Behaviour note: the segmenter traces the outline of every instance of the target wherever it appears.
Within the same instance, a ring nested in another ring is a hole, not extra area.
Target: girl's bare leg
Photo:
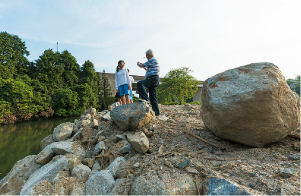
[[[130,99],[130,103],[133,103],[133,100]]]
[[[125,105],[126,103],[125,96],[121,96],[122,105]]]
[[[118,102],[119,102],[121,106],[122,104],[121,98],[118,98]]]
[[[128,93],[126,96],[125,94],[126,104],[128,104],[130,103],[129,95]]]

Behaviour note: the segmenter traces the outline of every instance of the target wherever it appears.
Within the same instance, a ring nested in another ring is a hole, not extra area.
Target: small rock
[[[83,164],[87,165],[89,168],[93,168],[94,162],[95,164],[95,159],[91,158],[86,158],[83,160]]]
[[[160,119],[158,120],[165,121],[169,119],[169,118],[164,115],[160,115],[158,118]]]
[[[280,175],[285,178],[288,178],[292,176],[296,173],[296,170],[291,168],[279,168]]]
[[[280,165],[288,167],[291,167],[291,164],[286,162],[282,163],[280,163]]]
[[[128,141],[124,140],[120,142],[123,142],[123,147],[120,148],[118,152],[122,154],[124,154],[128,153],[132,150],[132,146],[131,145]]]
[[[104,136],[100,136],[98,139],[98,143],[105,140],[107,138]]]
[[[92,171],[100,171],[101,169],[100,165],[99,165],[98,161],[95,161],[94,165],[93,166]]]
[[[187,173],[194,174],[198,174],[198,171],[194,168],[190,167],[186,167],[185,169]]]
[[[300,156],[297,154],[291,154],[286,157],[290,160],[300,160]]]
[[[104,141],[102,141],[98,143],[97,144],[95,147],[93,154],[95,156],[99,154],[102,150],[105,150],[105,145]]]
[[[119,190],[122,184],[125,180],[126,179],[117,179],[115,183],[114,187],[110,193],[108,194],[111,195],[120,195],[119,191],[118,193],[118,188]]]
[[[96,135],[91,144],[93,145],[97,143],[99,139],[100,136],[104,136],[104,130],[100,129],[103,128],[101,126],[97,127],[100,128],[98,129],[99,131]]]
[[[140,164],[140,162],[139,164],[138,162],[133,165],[134,168],[138,168]]]
[[[183,168],[190,164],[190,160],[185,160],[187,161],[182,162],[181,161],[178,165],[179,168]]]
[[[92,126],[92,127],[97,128],[99,125],[99,123],[97,119],[94,119],[92,123],[93,123]]]
[[[248,175],[252,177],[258,176],[257,175],[257,174],[252,172],[249,172]]]
[[[268,174],[265,172],[260,172],[260,174],[266,176]]]
[[[101,120],[104,121],[110,121],[111,119],[110,112],[107,113],[101,117]]]
[[[87,166],[82,164],[78,164],[80,165],[75,166],[72,171],[71,176],[76,177],[77,177],[78,181],[79,182],[83,182],[87,181],[88,178],[91,172],[91,169]]]
[[[115,144],[116,143],[124,139],[124,136],[122,135],[116,135],[114,139],[112,140]]]
[[[95,116],[97,112],[95,108],[90,108],[90,112],[91,116]]]
[[[159,148],[158,152],[161,156],[164,152],[164,146],[162,144]]]
[[[126,163],[126,159],[123,157],[118,157],[105,169],[109,171],[110,171],[113,177],[116,177],[116,171],[117,171]]]
[[[149,147],[149,141],[143,132],[138,132],[133,135],[128,137],[128,139],[131,145],[137,152],[144,153],[148,151]]]

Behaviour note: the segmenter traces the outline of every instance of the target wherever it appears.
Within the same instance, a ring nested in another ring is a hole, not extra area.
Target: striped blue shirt
[[[146,74],[145,76],[146,78],[154,75],[158,75],[159,77],[160,68],[156,58],[154,57],[153,57],[146,62],[142,64],[143,66],[147,68]]]

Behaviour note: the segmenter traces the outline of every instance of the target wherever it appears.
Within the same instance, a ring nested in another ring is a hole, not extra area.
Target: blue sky
[[[292,78],[300,74],[301,56],[301,29],[300,24],[301,14],[300,10],[301,0],[154,0],[150,1],[136,0],[47,0],[0,0],[0,31],[5,31],[11,34],[18,35],[26,44],[27,48],[30,52],[29,60],[35,60],[47,49],[51,48],[56,51],[58,41],[59,51],[68,50],[77,60],[81,66],[87,59],[94,63],[96,71],[100,71],[104,69],[109,73],[113,73],[119,60],[124,60],[132,75],[144,75],[145,71],[137,67],[137,61],[144,62],[145,50],[152,48],[160,64],[162,78],[171,69],[185,66],[195,71],[191,74],[199,80],[204,80],[216,74],[239,66],[257,62],[271,62],[278,66],[286,78]]]

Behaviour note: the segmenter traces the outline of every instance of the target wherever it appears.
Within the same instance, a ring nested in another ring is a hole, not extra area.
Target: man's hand
[[[119,89],[116,89],[116,92],[119,93]]]
[[[144,65],[143,67],[142,63],[139,62],[137,63],[140,68],[144,68]]]
[[[131,90],[132,89],[131,86],[128,86],[128,90]]]

